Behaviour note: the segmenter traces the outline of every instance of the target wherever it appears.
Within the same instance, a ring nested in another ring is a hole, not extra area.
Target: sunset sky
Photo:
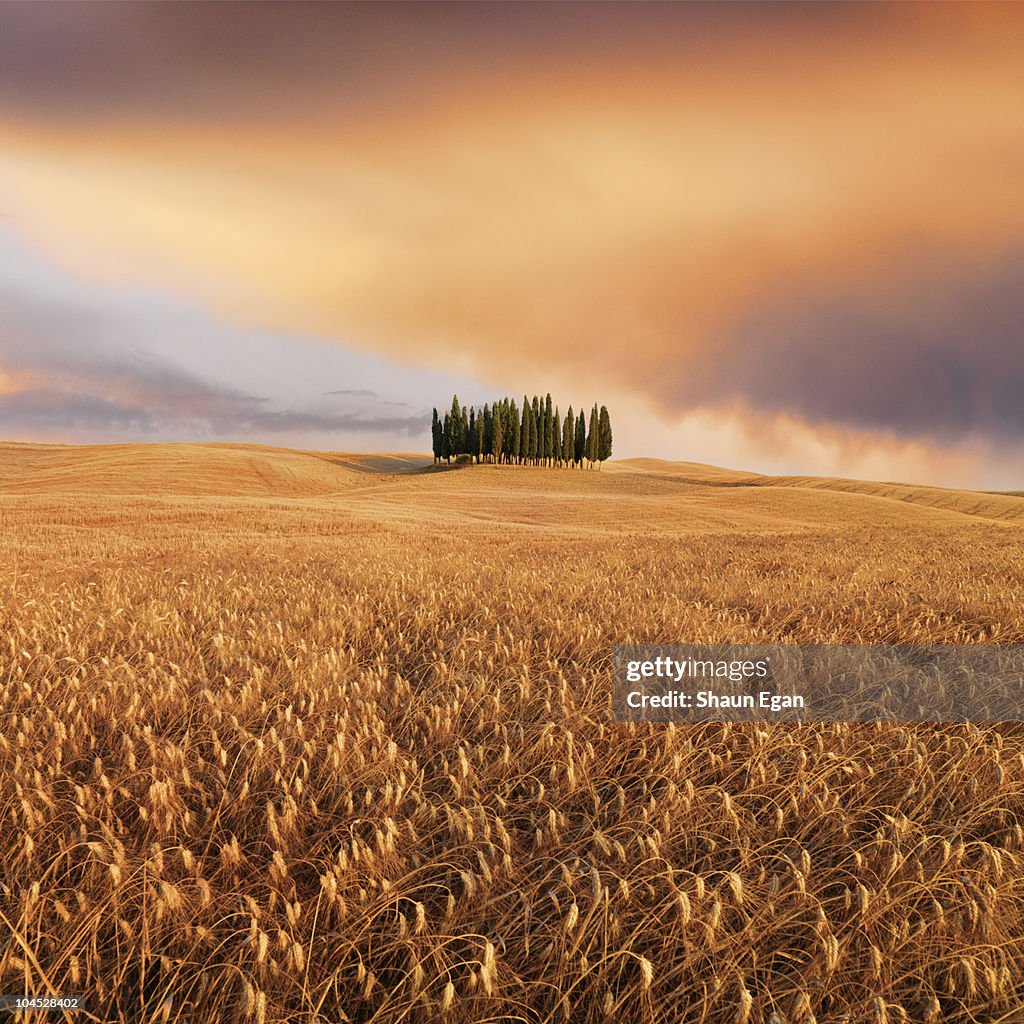
[[[1024,5],[267,4],[6,4],[0,5],[0,439],[33,441],[240,440],[347,450],[428,451],[430,406],[547,391],[564,404],[605,402],[613,412],[616,456],[651,455],[767,471],[822,473],[1020,490],[1024,482]]]

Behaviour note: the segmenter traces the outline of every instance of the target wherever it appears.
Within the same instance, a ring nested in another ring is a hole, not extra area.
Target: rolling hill
[[[598,471],[558,471],[529,467],[445,467],[435,471],[428,456],[413,454],[372,454],[307,451],[248,444],[38,445],[0,442],[0,493],[10,495],[72,495],[333,500],[376,516],[390,510],[413,520],[442,513],[484,521],[497,519],[513,525],[577,525],[587,528],[687,530],[775,525],[779,529],[839,520],[889,522],[900,518],[931,523],[964,517],[1007,523],[1024,522],[1024,499],[1021,495],[825,477],[764,475],[697,463],[644,459],[614,460]]]

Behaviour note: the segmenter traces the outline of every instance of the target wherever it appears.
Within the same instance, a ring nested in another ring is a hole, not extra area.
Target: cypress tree
[[[609,413],[607,407],[602,405],[599,412],[598,431],[598,456],[599,466],[612,455],[612,432]]]
[[[502,450],[502,462],[507,465],[511,460],[512,428],[512,421],[510,400],[507,397],[502,399],[501,407],[502,409],[502,433],[503,437]]]
[[[561,422],[559,410],[556,405],[552,414],[551,425],[551,450],[552,464],[556,466],[560,465],[561,457]]]
[[[467,442],[466,446],[468,452],[474,460],[478,453],[476,449],[476,436],[475,407],[470,407],[467,428]]]
[[[502,419],[500,413],[500,406],[496,403],[494,408],[493,417],[493,430],[492,453],[496,464],[500,459],[502,452],[504,439]]]
[[[574,444],[574,460],[581,469],[586,451],[586,422],[585,413],[581,408],[576,425]]]
[[[492,415],[494,422],[494,436],[492,439],[492,446],[495,464],[500,463],[501,459],[501,452],[504,442],[504,420],[502,414],[501,401],[495,400],[492,404]]]
[[[485,403],[483,411],[484,431],[482,449],[482,456],[484,461],[489,461],[491,451],[493,444],[493,416],[489,405]]]
[[[509,413],[509,424],[510,442],[509,444],[510,462],[514,463],[518,460],[520,445],[520,434],[521,428],[518,410],[514,397],[510,402]]]
[[[528,457],[529,437],[529,424],[528,420],[529,408],[528,401],[524,394],[519,440],[520,441],[518,454],[520,463],[525,463]]]
[[[571,467],[574,457],[574,428],[575,424],[573,411],[571,406],[570,406],[565,418],[562,429],[562,439],[561,446],[563,463],[567,467]]]
[[[537,419],[536,398],[533,404],[527,407],[529,412],[528,423],[529,430],[528,449],[528,461],[532,464],[537,456],[537,451],[538,429]]]
[[[463,413],[458,400],[457,395],[453,395],[452,404],[449,417],[449,454],[456,456],[464,451],[465,440],[463,428]]]
[[[534,422],[535,438],[531,446],[531,457],[535,462],[539,461],[542,456],[543,451],[542,444],[542,407],[539,398],[535,394],[532,401],[532,413]]]
[[[496,401],[492,403],[492,419],[493,423],[492,442],[492,453],[494,456],[493,461],[497,464],[500,460],[500,452],[504,439],[504,423],[501,413],[500,403]],[[496,443],[498,444],[498,451],[494,454],[493,449]],[[495,436],[501,436],[500,442],[495,442]]]
[[[476,420],[476,438],[474,444],[474,449],[477,455],[477,459],[478,463],[483,461],[486,454],[486,449],[484,445],[484,433],[485,423],[482,411]]]
[[[554,447],[553,441],[552,400],[549,392],[546,396],[544,407],[544,450],[543,454],[547,464],[551,463]]]
[[[468,454],[470,450],[467,408],[463,406],[461,420],[462,420],[461,433],[462,444],[461,453]]]
[[[598,408],[595,402],[592,409],[590,418],[587,438],[586,443],[586,456],[592,467],[593,463],[597,461],[598,453]]]
[[[442,456],[450,465],[451,447],[451,437],[450,414],[446,412],[444,416],[442,431]]]
[[[431,433],[432,435],[432,448],[434,463],[436,465],[441,457],[443,448],[443,427],[438,414],[436,407],[434,407],[432,415]]]
[[[538,454],[541,464],[545,466],[550,452],[550,418],[546,411],[544,403],[541,401],[539,413],[539,429]]]

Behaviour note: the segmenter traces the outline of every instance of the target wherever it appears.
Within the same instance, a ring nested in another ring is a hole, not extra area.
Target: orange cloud
[[[12,394],[21,390],[21,386],[12,374],[6,372],[0,367],[0,394]]]

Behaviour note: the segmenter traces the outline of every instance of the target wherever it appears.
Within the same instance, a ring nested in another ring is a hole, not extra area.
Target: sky
[[[617,457],[657,456],[771,472],[832,474],[986,488],[1024,488],[1024,61],[1024,6],[839,4],[7,4],[0,5],[0,439],[75,442],[233,440],[338,450],[429,451],[430,407],[549,391],[561,405],[609,405]]]

